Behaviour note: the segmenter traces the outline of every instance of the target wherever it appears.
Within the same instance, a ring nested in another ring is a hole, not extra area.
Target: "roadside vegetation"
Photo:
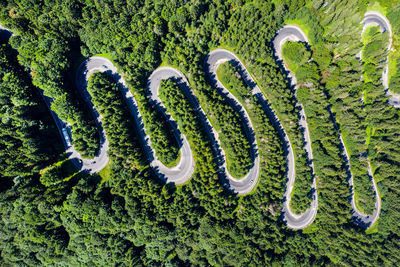
[[[174,130],[171,126],[166,119],[165,115],[156,107],[148,102],[147,98],[139,98],[138,105],[139,103],[140,112],[142,116],[146,131],[150,138],[152,148],[153,148],[158,159],[166,166],[171,167],[176,165],[180,158],[180,149],[178,145],[178,141],[174,135]]]
[[[203,62],[199,63],[200,64],[191,70],[203,74],[202,76],[197,75],[192,78],[192,82],[199,91],[198,97],[202,106],[212,125],[218,133],[222,148],[225,152],[228,172],[235,178],[241,178],[247,174],[252,164],[250,149],[251,145],[246,135],[244,127],[244,121],[229,102],[227,97],[223,96],[221,92],[211,86],[211,81],[206,81],[205,76],[204,70],[201,69]],[[168,60],[177,60],[172,57]],[[174,56],[172,54],[167,56]]]
[[[240,178],[246,175],[253,163],[253,160],[250,154],[251,145],[250,142],[244,133],[244,126],[235,124],[237,117],[233,114],[232,109],[228,109],[229,113],[227,113],[233,115],[231,120],[224,118],[228,111],[222,110],[215,115],[221,119],[217,121],[219,130],[220,128],[220,133],[221,145],[224,150],[226,154],[227,160],[227,165],[228,171],[232,176],[236,178]],[[237,133],[238,128],[242,130],[241,132]],[[219,75],[217,69],[217,77]],[[231,88],[227,86],[228,90]],[[241,117],[241,121],[243,120]]]
[[[259,180],[277,179],[274,177],[268,177],[271,171],[277,174],[281,174],[285,172],[284,163],[285,161],[282,142],[277,131],[273,126],[264,109],[258,98],[252,94],[251,89],[245,82],[236,68],[229,62],[225,62],[218,67],[217,72],[218,78],[225,87],[228,90],[234,95],[247,111],[253,126],[258,147],[258,151],[260,158],[260,166],[261,168]],[[282,186],[285,181],[282,179],[278,179],[274,181],[281,189],[270,192],[278,199],[283,195]]]
[[[186,75],[203,109],[223,131],[224,118],[232,118],[229,127],[235,130],[235,138],[243,135],[240,117],[207,80],[204,71],[204,58],[212,47],[230,46],[246,65],[277,114],[289,136],[296,151],[301,151],[303,144],[294,97],[284,73],[275,60],[271,42],[277,31],[289,19],[305,24],[312,41],[312,61],[303,64],[309,74],[299,80],[304,81],[298,92],[299,100],[305,107],[311,135],[318,186],[319,203],[316,221],[306,231],[292,231],[285,226],[281,218],[282,198],[285,187],[285,162],[280,141],[266,118],[259,121],[271,135],[266,150],[259,145],[267,161],[257,188],[249,195],[237,196],[226,190],[219,180],[216,163],[209,141],[198,128],[196,117],[174,83],[163,83],[169,108],[187,129],[181,129],[193,138],[196,155],[196,172],[188,183],[178,187],[160,182],[149,167],[132,123],[121,95],[114,82],[102,74],[93,76],[90,85],[96,108],[104,115],[104,127],[113,144],[109,152],[112,159],[108,180],[101,182],[101,176],[78,173],[45,187],[40,181],[40,170],[59,158],[60,151],[50,149],[60,138],[48,113],[25,123],[15,113],[22,106],[20,94],[26,90],[2,90],[2,108],[9,105],[13,129],[4,140],[20,139],[15,146],[2,150],[1,159],[12,158],[15,148],[23,155],[29,155],[34,143],[28,134],[17,137],[25,126],[39,124],[39,129],[53,129],[55,133],[43,138],[45,145],[37,147],[42,160],[29,161],[32,165],[19,167],[27,156],[11,162],[16,168],[8,170],[9,162],[0,161],[0,173],[8,182],[0,189],[0,265],[148,266],[157,265],[175,266],[196,265],[209,266],[282,266],[343,265],[356,266],[383,265],[392,266],[399,262],[400,210],[400,182],[399,111],[388,104],[383,88],[378,81],[360,81],[365,66],[354,57],[362,48],[360,23],[369,1],[333,0],[292,1],[166,1],[115,1],[109,0],[87,1],[29,1],[13,0],[0,3],[0,22],[15,33],[9,43],[18,53],[18,63],[22,66],[21,77],[33,76],[33,82],[55,100],[54,108],[61,117],[73,122],[76,143],[81,127],[82,151],[95,151],[97,129],[75,91],[72,55],[81,53],[86,57],[110,52],[138,102],[146,127],[154,109],[147,98],[146,85],[149,76],[163,61],[176,66]],[[330,121],[329,106],[340,124],[340,128],[355,158],[369,133],[368,153],[383,201],[379,223],[370,235],[353,222],[348,198],[350,193],[343,161],[338,145],[337,132]],[[381,0],[381,4],[386,8],[393,27],[398,27],[397,13],[389,14],[399,6],[397,2]],[[1,65],[2,80],[12,69]],[[367,100],[364,105],[360,100],[364,94]],[[12,62],[0,56],[0,62]],[[32,117],[42,113],[28,112]]]
[[[69,178],[70,176],[75,174],[76,170],[72,163],[69,159],[64,159],[42,170],[40,174],[40,181],[43,185],[47,187],[54,186],[60,183],[65,179]]]
[[[394,119],[395,122],[397,116],[391,110],[387,103],[387,95],[385,97],[382,76],[385,67],[388,63],[388,59],[389,52],[387,48],[389,43],[389,36],[388,32],[381,33],[378,27],[371,29],[367,37],[363,43],[362,58],[362,69],[364,81],[365,107],[366,113],[367,133],[368,137],[371,141],[366,144],[368,148],[368,154],[372,154],[375,159],[379,149],[376,142],[376,138],[382,134],[380,132],[387,130],[387,123]],[[370,214],[375,209],[375,205],[376,198],[382,196],[375,196],[373,191],[371,179],[360,180],[355,188],[359,195],[357,204],[366,212]],[[372,161],[376,167],[377,162]],[[380,180],[379,176],[374,179]]]
[[[45,167],[50,163],[55,160],[56,156],[63,148],[57,130],[52,122],[51,115],[39,93],[32,83],[29,77],[17,62],[16,53],[9,45],[4,44],[0,44],[0,151],[0,166],[1,180],[5,183],[5,179],[15,177],[21,175],[30,175]]]
[[[307,88],[302,87],[301,82],[307,82],[307,77],[318,79],[319,73],[307,68],[312,65],[306,63],[311,59],[311,53],[304,44],[301,43],[288,41],[282,46],[282,55],[284,59],[283,64],[286,64],[288,69],[293,73],[298,81],[297,85],[301,87],[297,90],[296,96],[300,104],[305,104],[301,100],[310,93],[304,90]],[[307,157],[304,153],[304,143],[301,152],[294,151],[295,155],[302,155],[301,157],[297,156],[295,159],[296,161],[296,178],[291,201],[290,206],[293,211],[298,214],[305,212],[310,206],[312,199],[312,195],[313,195],[311,170],[308,162]],[[308,117],[307,118],[307,123],[309,124]],[[308,86],[311,84],[305,84]]]
[[[92,98],[93,103],[98,111],[103,116],[102,123],[104,128],[109,142],[109,149],[108,153],[112,159],[113,164],[120,164],[125,168],[129,169],[133,168],[137,168],[143,164],[137,161],[141,158],[142,154],[141,148],[138,144],[138,135],[137,130],[134,125],[127,105],[120,91],[120,89],[113,79],[107,73],[97,72],[90,77],[87,88]]]
[[[333,51],[332,63],[326,65],[326,70],[323,75],[326,87],[335,116],[340,125],[345,142],[349,144],[348,151],[351,155],[352,172],[354,176],[355,190],[358,196],[358,201],[357,205],[367,213],[371,213],[374,209],[375,197],[371,188],[372,182],[367,175],[367,159],[371,161],[374,177],[378,184],[379,190],[382,194],[382,210],[378,226],[379,232],[387,232],[392,227],[389,218],[398,218],[400,214],[398,209],[394,206],[397,202],[396,193],[397,188],[396,177],[398,172],[397,163],[398,147],[393,145],[397,141],[398,110],[387,103],[388,98],[385,94],[381,79],[382,65],[386,59],[387,53],[382,33],[375,36],[379,42],[371,45],[376,47],[378,51],[364,49],[362,57],[368,58],[366,63],[379,59],[379,65],[375,61],[374,65],[379,66],[374,73],[368,69],[375,66],[365,64],[354,57],[364,48],[361,39],[361,26],[355,19],[356,14],[348,16],[349,9],[345,8],[339,16],[344,18],[344,23],[350,25],[344,34],[339,34],[339,29],[343,29],[338,19],[334,21],[337,27],[331,27],[326,33],[326,39],[336,37],[339,45],[334,48],[327,44],[323,45]],[[364,73],[370,73],[373,80],[364,79],[364,81],[359,79]],[[327,20],[320,23],[324,27],[333,22]],[[338,5],[343,7],[345,3]]]
[[[297,42],[287,41],[282,47],[282,54],[284,58],[284,64],[286,64],[288,69],[297,76],[301,74],[300,70],[299,72],[299,67],[304,66],[310,58],[311,56],[311,52],[307,50],[307,48],[304,44]]]
[[[93,118],[85,104],[75,89],[75,75],[69,76],[68,73],[72,72],[72,62],[69,62],[68,57],[73,54],[67,41],[62,37],[60,32],[54,32],[46,34],[41,34],[30,40],[31,32],[28,30],[26,35],[11,39],[11,44],[13,48],[18,50],[18,61],[25,67],[29,68],[32,78],[33,84],[43,90],[45,95],[53,99],[52,108],[60,118],[68,123],[72,125],[72,139],[74,147],[84,158],[93,158],[96,154],[99,148],[100,142],[97,128]],[[63,28],[63,32],[68,31],[71,33],[69,29]],[[45,29],[41,28],[39,32]]]
[[[397,14],[400,14],[400,5],[396,5],[389,8],[387,12],[387,17],[390,21],[392,27],[393,37],[392,51],[390,51],[390,55],[389,64],[390,67],[389,72],[390,77],[389,84],[390,89],[393,93],[400,94],[400,52],[399,54],[400,48],[400,16]]]
[[[182,90],[175,80],[169,79],[167,80],[163,80],[160,85],[160,98],[168,111],[177,123],[180,129],[187,139],[193,152],[196,163],[195,167],[198,172],[208,171],[207,169],[211,166],[203,165],[200,162],[206,162],[207,157],[209,161],[213,156],[212,152],[210,149],[210,141],[207,137],[199,117]]]
[[[304,148],[304,137],[299,125],[299,116],[292,90],[290,90],[289,83],[281,69],[275,62],[272,48],[267,43],[259,42],[259,38],[263,38],[272,40],[275,36],[275,32],[269,27],[263,27],[263,25],[269,24],[268,18],[260,14],[260,10],[251,5],[247,5],[233,14],[231,19],[229,31],[224,35],[224,39],[230,47],[237,47],[237,51],[239,55],[243,55],[246,66],[257,82],[281,121],[283,127],[291,140],[296,162],[296,183],[291,206],[296,213],[304,212],[310,206],[311,198],[310,191],[312,182],[311,177],[310,167],[307,162],[306,152]],[[308,59],[301,56],[300,52],[285,51],[289,53],[294,52],[295,57],[289,63],[291,67],[297,68],[298,64]],[[241,37],[241,33],[257,31],[257,35],[247,36],[246,40]],[[261,59],[254,64],[251,63],[255,60],[251,60],[257,56]],[[259,21],[254,20],[256,16],[264,17]],[[294,61],[301,58],[301,62],[297,63]],[[279,20],[271,23],[279,23]],[[267,4],[264,8],[268,10]],[[240,21],[244,23],[237,23]]]

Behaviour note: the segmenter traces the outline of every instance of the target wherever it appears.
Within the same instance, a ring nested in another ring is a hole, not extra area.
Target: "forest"
[[[399,110],[388,104],[381,73],[389,55],[390,91],[399,92],[400,63],[400,1],[364,0],[277,0],[273,1],[249,0],[210,0],[173,1],[100,0],[42,1],[7,0],[0,3],[0,24],[15,33],[0,45],[0,149],[0,266],[34,266],[51,265],[74,266],[358,266],[397,266],[400,262],[400,183]],[[291,206],[298,213],[305,211],[310,203],[310,169],[306,161],[303,136],[299,124],[298,102],[304,106],[311,138],[318,195],[318,211],[315,221],[308,227],[298,231],[288,228],[283,219],[282,202],[286,184],[286,156],[278,131],[256,97],[232,64],[225,62],[217,70],[217,76],[246,109],[253,124],[260,156],[261,172],[256,187],[246,196],[232,193],[221,180],[210,138],[198,112],[175,79],[161,81],[159,97],[188,140],[195,159],[195,171],[188,183],[177,185],[161,181],[149,165],[137,127],[117,83],[106,73],[94,73],[86,86],[95,107],[102,117],[104,130],[110,145],[108,152],[110,160],[106,168],[97,174],[76,171],[64,150],[61,137],[41,93],[54,99],[50,108],[72,127],[72,142],[83,158],[93,158],[99,148],[99,137],[94,120],[77,90],[75,82],[77,69],[81,62],[94,55],[107,57],[116,65],[138,103],[144,126],[157,155],[164,164],[171,165],[180,157],[179,147],[173,135],[173,128],[150,99],[147,85],[149,76],[158,66],[172,66],[185,75],[199,103],[221,138],[222,147],[228,156],[228,170],[238,179],[248,171],[251,159],[241,117],[212,83],[206,73],[205,58],[214,48],[224,48],[235,53],[245,65],[279,118],[293,145],[296,158],[296,179]],[[354,221],[350,201],[349,176],[338,137],[340,131],[349,152],[357,207],[368,214],[374,209],[375,200],[367,170],[370,163],[383,206],[378,222],[369,228]],[[296,24],[306,33],[311,45],[289,42],[283,47],[286,63],[296,75],[299,87],[294,93],[285,72],[276,59],[272,42],[278,30],[287,24]],[[362,35],[362,19],[367,10],[381,11],[391,23],[393,32],[393,50],[387,51],[388,34],[370,26]]]

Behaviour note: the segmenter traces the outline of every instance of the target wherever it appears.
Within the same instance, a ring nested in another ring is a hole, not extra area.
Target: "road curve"
[[[251,156],[253,160],[253,163],[246,175],[239,179],[235,178],[228,172],[225,153],[222,149],[221,152],[222,156],[220,165],[227,188],[239,194],[245,194],[250,192],[257,184],[260,174],[260,157],[259,157],[257,141],[255,137],[254,129],[249,116],[246,110],[233,94],[227,90],[219,80],[216,73],[218,67],[223,63],[227,61],[230,61],[240,66],[240,73],[247,83],[251,79],[252,83],[255,84],[250,75],[237,57],[232,53],[223,49],[216,49],[209,53],[205,63],[207,74],[214,86],[216,88],[222,92],[231,104],[235,107],[236,111],[243,115],[245,123],[245,130],[247,137],[250,141],[251,145]],[[217,132],[213,129],[213,133],[215,137],[215,140],[219,140]],[[221,147],[219,141],[217,146]]]
[[[44,95],[42,90],[38,88],[39,91],[51,113],[60,135],[63,143],[66,150],[66,154],[78,171],[82,171],[90,173],[94,173],[98,172],[105,167],[108,162],[108,157],[107,153],[108,147],[108,142],[104,132],[101,122],[101,118],[94,108],[87,91],[86,88],[87,80],[83,83],[78,84],[78,78],[76,81],[79,92],[82,96],[87,104],[88,104],[95,119],[96,124],[99,131],[100,141],[100,148],[99,150],[93,159],[85,159],[80,156],[79,152],[77,152],[67,139],[63,133],[63,129],[66,129],[70,136],[71,130],[71,126],[65,122],[61,120],[58,116],[51,108],[52,99]],[[0,25],[0,31],[7,31],[11,33],[7,36],[12,36],[12,32],[5,28]],[[77,74],[78,77],[79,71],[83,71],[80,67]]]
[[[308,155],[308,161],[311,162],[311,166],[313,174],[313,182],[312,186],[313,194],[313,199],[310,208],[305,211],[304,213],[299,215],[292,212],[290,208],[290,202],[295,180],[295,175],[294,158],[290,159],[294,162],[287,167],[294,169],[288,172],[288,178],[284,200],[284,209],[283,207],[284,219],[286,220],[288,227],[295,229],[303,229],[312,223],[316,217],[318,206],[318,198],[316,182],[314,175],[314,169],[310,135],[303,106],[301,104],[297,104],[300,110],[300,115],[299,124],[304,130],[305,149]],[[276,36],[273,41],[276,56],[281,63],[283,67],[288,74],[288,76],[291,80],[291,84],[296,92],[297,88],[297,81],[294,74],[286,67],[282,54],[282,46],[288,41],[310,43],[304,33],[299,27],[291,25],[287,25],[278,31]],[[291,155],[293,154],[293,150],[290,144]],[[289,159],[290,152],[288,155],[288,163]]]
[[[376,199],[375,205],[375,209],[372,215],[368,215],[363,213],[357,209],[355,202],[354,189],[354,185],[353,176],[349,170],[350,175],[349,182],[352,194],[351,199],[351,203],[353,211],[353,216],[358,224],[364,225],[368,227],[372,226],[378,219],[380,214],[381,208],[381,199],[379,195],[378,190],[377,184],[374,178],[370,162],[368,161],[368,174],[373,184],[373,188]],[[364,24],[362,34],[368,26],[379,26],[381,31],[381,32],[388,31],[390,40],[388,47],[388,51],[391,47],[392,43],[392,33],[390,24],[388,20],[383,15],[378,12],[371,11],[366,13],[362,22]],[[389,103],[395,107],[400,107],[400,95],[392,94],[388,88],[388,63],[383,70],[382,77],[382,83],[388,95],[393,96],[389,99]],[[342,137],[340,137],[342,144],[344,154],[348,162],[348,168],[350,168],[349,156],[344,144]],[[360,57],[361,60],[361,54]]]
[[[339,131],[339,138],[341,149],[341,151],[346,162],[346,167],[348,175],[348,182],[350,187],[351,197],[352,215],[356,223],[367,228],[371,226],[376,222],[379,217],[381,208],[381,200],[378,193],[377,183],[375,181],[372,170],[369,160],[368,161],[368,175],[373,183],[373,189],[375,194],[376,200],[375,205],[375,209],[372,215],[366,214],[358,210],[355,201],[354,180],[351,171],[350,158],[344,143],[342,136]]]
[[[195,164],[193,154],[188,141],[184,135],[178,132],[180,127],[171,126],[178,129],[178,131],[174,131],[175,136],[181,145],[181,155],[180,160],[176,166],[169,168],[162,164],[156,157],[153,150],[153,154],[154,160],[149,164],[163,176],[167,182],[172,182],[176,184],[182,184],[189,180],[195,171]],[[156,106],[162,110],[167,118],[167,120],[174,124],[173,119],[166,110],[159,97],[160,81],[165,80],[172,79],[177,82],[179,87],[183,91],[184,95],[189,88],[189,84],[182,74],[174,68],[168,67],[162,67],[155,70],[150,76],[148,80],[147,86],[150,98]]]
[[[171,168],[167,167],[160,162],[155,155],[155,151],[151,146],[150,138],[145,132],[141,115],[139,111],[137,102],[127,86],[126,82],[122,76],[118,74],[117,68],[113,65],[111,61],[102,57],[91,57],[81,64],[77,76],[77,82],[81,87],[85,85],[92,74],[96,72],[104,72],[113,78],[120,88],[129,110],[135,121],[143,142],[144,149],[150,161],[150,165],[160,179],[168,183],[182,184],[191,178],[194,171],[194,160],[188,143],[185,137],[176,133],[176,137],[180,140],[182,139],[181,158],[177,165]],[[152,101],[159,101],[158,94],[159,85],[161,80],[166,79],[179,77],[178,73],[172,73],[161,68],[153,72],[149,79],[148,86],[149,89],[152,94]]]
[[[124,79],[119,75],[115,66],[108,60],[102,57],[93,57],[84,61],[79,67],[76,74],[76,84],[79,92],[90,109],[99,130],[100,140],[100,149],[93,159],[84,159],[79,154],[65,137],[63,133],[63,129],[67,129],[70,134],[72,128],[65,122],[59,119],[58,115],[51,109],[52,99],[44,95],[42,90],[38,89],[50,111],[61,137],[67,153],[68,157],[77,169],[77,170],[92,173],[98,172],[106,166],[109,160],[107,153],[109,146],[101,121],[102,117],[96,110],[91,100],[91,96],[87,90],[88,81],[91,75],[97,72],[104,72],[111,76],[119,85],[128,104],[130,111],[138,125],[145,144],[144,146],[151,162],[150,164],[160,178],[169,183],[182,184],[189,180],[194,171],[194,160],[188,143],[185,137],[181,136],[183,140],[181,154],[181,158],[178,164],[172,168],[168,168],[161,163],[155,156],[155,151],[151,148],[150,139],[144,132],[141,123],[141,116],[138,110],[136,101],[127,87]],[[165,69],[157,69],[150,77],[149,86],[158,100],[158,90],[161,76],[163,79],[184,77],[177,72],[172,72]],[[8,30],[0,25],[0,31],[8,31]]]
[[[368,26],[379,26],[382,33],[388,31],[389,35],[389,44],[387,49],[390,51],[393,41],[393,35],[390,22],[386,17],[379,12],[374,11],[370,11],[365,13],[364,18],[362,22],[364,24],[362,34]],[[386,91],[387,95],[391,96],[389,100],[388,99],[389,104],[390,104],[396,108],[400,108],[400,94],[396,94],[391,92],[389,88],[389,69],[388,58],[386,61],[386,65],[382,73],[382,77],[383,85]]]

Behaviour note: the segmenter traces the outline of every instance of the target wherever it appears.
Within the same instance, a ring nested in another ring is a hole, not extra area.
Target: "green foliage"
[[[180,152],[177,140],[173,133],[174,129],[169,125],[165,118],[165,115],[161,111],[156,109],[143,100],[144,101],[139,102],[141,108],[140,110],[142,115],[146,130],[150,137],[151,145],[154,150],[157,157],[164,165],[169,166],[174,165],[178,160],[180,156]]]
[[[112,53],[138,101],[146,128],[157,118],[146,96],[146,82],[150,73],[164,60],[176,66],[186,74],[203,109],[214,119],[213,124],[235,113],[204,77],[203,58],[213,46],[227,45],[235,50],[249,69],[279,117],[292,142],[298,159],[305,158],[294,97],[273,55],[271,40],[287,17],[303,18],[315,40],[312,44],[313,62],[306,62],[302,86],[296,94],[305,108],[311,135],[318,184],[319,202],[317,219],[308,233],[287,230],[280,218],[281,201],[285,183],[282,146],[265,113],[245,91],[237,91],[237,96],[250,99],[248,111],[254,124],[262,162],[262,175],[256,190],[249,195],[238,197],[225,191],[219,181],[214,156],[204,130],[196,118],[196,114],[174,84],[165,87],[166,103],[171,103],[169,108],[189,139],[196,154],[196,172],[188,184],[181,187],[166,185],[156,179],[147,165],[135,138],[136,134],[118,88],[107,76],[95,74],[92,80],[92,97],[97,99],[95,106],[104,116],[104,127],[112,145],[109,152],[113,159],[108,181],[99,184],[99,177],[77,174],[63,182],[47,187],[42,185],[37,174],[21,176],[0,193],[0,248],[2,265],[42,265],[159,266],[214,265],[221,266],[344,265],[348,266],[395,265],[399,260],[400,211],[399,182],[400,151],[398,146],[399,112],[386,103],[387,98],[379,81],[364,82],[360,80],[364,67],[354,56],[362,49],[360,40],[361,20],[369,1],[334,0],[325,5],[325,1],[185,1],[80,1],[28,1],[14,0],[0,3],[0,20],[17,34],[11,38],[11,45],[18,50],[20,63],[31,72],[34,82],[58,103],[72,119],[83,121],[73,125],[74,131],[90,120],[74,92],[73,53],[80,49],[85,56],[101,53]],[[377,233],[368,235],[352,222],[348,199],[349,191],[343,161],[340,156],[336,129],[331,125],[330,106],[350,147],[353,175],[366,175],[366,165],[358,156],[367,150],[382,197],[383,204]],[[59,135],[55,133],[44,138],[46,146],[38,147],[43,159],[55,157],[56,152],[47,150],[53,143],[49,137]],[[20,103],[22,90],[8,90],[7,103]],[[394,1],[387,1],[391,22],[397,14]],[[89,142],[99,143],[83,130],[83,151]],[[372,129],[368,149],[365,144],[367,127]],[[48,162],[28,165],[30,169],[39,170]],[[239,133],[240,117],[236,114],[233,120]],[[221,115],[217,117],[213,110],[221,107]],[[42,122],[42,129],[47,129],[51,123]],[[40,115],[31,122],[38,122],[45,117]],[[24,133],[19,129],[12,128],[11,133]],[[366,100],[364,104],[359,101],[363,95]],[[62,105],[66,101],[76,104]],[[2,153],[14,151],[1,149]]]
[[[342,32],[340,38],[341,46],[350,48],[344,53],[336,52],[331,65],[326,73],[326,85],[336,117],[341,127],[342,131],[346,133],[347,142],[352,141],[350,155],[351,167],[355,180],[355,190],[359,195],[358,206],[370,212],[373,208],[374,197],[371,184],[366,172],[367,167],[366,152],[373,166],[378,166],[373,169],[375,179],[378,183],[379,191],[382,197],[383,205],[378,227],[379,232],[388,234],[392,230],[390,222],[399,215],[398,209],[393,207],[397,202],[394,191],[397,185],[393,182],[398,172],[396,156],[398,154],[397,148],[393,145],[396,139],[398,112],[387,103],[387,99],[381,80],[381,67],[376,72],[369,81],[364,79],[364,83],[360,81],[360,76],[370,67],[353,58],[363,48],[355,46],[352,50],[353,45],[359,39],[361,30],[356,35],[355,30],[360,28],[357,21],[352,24],[347,22],[346,30]],[[370,51],[371,58],[366,58],[367,62],[374,63],[376,67],[383,64],[387,56],[386,52],[387,34],[376,33],[373,37],[377,39],[382,46],[376,51]],[[338,21],[351,19],[346,15],[349,11],[359,9],[354,2],[351,6],[349,2],[336,5],[339,10],[330,12]],[[367,128],[371,129],[372,136],[367,136],[370,140],[367,149],[365,144]],[[365,101],[360,101],[361,97]]]
[[[52,154],[62,149],[60,141],[57,137],[57,133],[49,113],[37,89],[33,87],[29,78],[17,62],[15,53],[10,46],[4,44],[0,46],[0,148],[0,172],[2,177],[13,177],[19,175],[28,175],[38,171],[55,158]]]
[[[291,202],[300,204],[300,206],[295,205],[296,212],[300,212],[308,208],[310,200],[309,193],[311,181],[311,177],[310,168],[307,163],[306,153],[304,147],[304,140],[303,135],[299,126],[298,113],[295,107],[295,103],[292,91],[285,80],[283,73],[275,62],[272,49],[266,42],[259,42],[259,39],[264,39],[272,40],[275,36],[278,25],[276,25],[282,17],[277,16],[275,20],[271,21],[267,16],[262,15],[272,11],[272,7],[268,4],[265,4],[262,10],[250,5],[236,11],[231,18],[230,27],[225,35],[229,46],[236,47],[240,55],[243,55],[247,67],[253,76],[257,81],[261,89],[274,109],[281,121],[283,126],[291,141],[295,153],[296,167],[296,179],[304,182],[296,184],[303,186],[298,192],[301,197]],[[246,38],[241,38],[244,32],[257,32],[257,34],[246,35]],[[276,12],[282,12],[279,8]],[[253,60],[258,57],[257,61]],[[306,188],[303,192],[303,187]],[[261,17],[261,19],[254,19]],[[242,21],[242,23],[237,22]]]
[[[380,33],[379,28],[372,31],[363,33],[369,37],[367,37],[362,51],[363,75],[365,81],[364,88],[366,96],[366,104],[367,116],[366,121],[369,127],[373,129],[372,131],[376,131],[376,127],[385,127],[382,125],[378,126],[374,121],[376,121],[376,114],[372,114],[369,112],[375,112],[374,109],[381,108],[383,103],[378,103],[383,100],[377,100],[383,96],[375,92],[376,88],[382,88],[382,75],[384,64],[387,64],[388,51],[387,50],[389,38],[388,33]],[[373,213],[376,195],[375,197],[373,193],[371,182],[368,176],[364,175],[355,177],[355,190],[357,190],[359,208],[369,214]],[[370,153],[374,153],[372,148]]]
[[[387,17],[389,20],[391,24],[393,32],[398,35],[400,35],[400,19],[398,15],[400,11],[400,7],[399,3],[394,3],[397,1],[392,1],[390,2],[394,5],[387,9]],[[385,3],[388,4],[389,2]]]
[[[14,3],[8,3],[8,9],[4,6],[4,10],[8,10],[15,15],[15,27],[26,34],[16,36],[15,38],[11,38],[10,42],[13,48],[18,50],[18,60],[25,67],[30,69],[32,78],[34,85],[42,89],[46,95],[53,99],[52,109],[56,111],[58,116],[72,125],[72,134],[73,144],[83,157],[90,158],[94,157],[98,149],[100,144],[98,132],[94,121],[84,103],[78,100],[79,98],[76,92],[70,89],[75,88],[75,76],[68,77],[68,74],[75,71],[71,67],[68,57],[72,55],[70,46],[68,44],[68,38],[72,38],[76,34],[71,31],[72,24],[59,21],[57,16],[49,14],[53,8],[53,3],[47,3],[42,7],[48,10],[40,15],[35,11],[31,10],[32,6],[27,3],[20,5],[16,9]],[[38,21],[36,31],[28,28],[27,24],[28,18],[34,19]],[[27,14],[27,18],[19,18],[19,12]],[[11,17],[6,17],[7,21]],[[9,12],[5,11],[3,15]],[[70,96],[75,93],[74,97]]]
[[[270,121],[258,98],[251,94],[251,90],[242,78],[236,68],[229,62],[225,62],[218,67],[217,72],[217,76],[225,87],[236,97],[246,110],[252,122],[256,136],[260,157],[260,165],[265,167],[261,171],[261,175],[259,179],[275,179],[272,177],[267,178],[267,173],[273,169],[277,172],[274,173],[281,175],[284,171],[283,167],[284,165],[282,151],[273,146],[271,143],[278,144],[282,147],[282,144],[277,132],[272,126]],[[274,181],[282,186],[282,181]],[[278,194],[272,193],[279,199]],[[274,163],[280,165],[273,165]]]
[[[365,30],[361,37],[362,43],[365,45],[371,42],[372,38],[376,35],[379,34],[380,30],[380,26],[368,26]]]
[[[287,64],[287,66],[296,76],[302,71],[298,71],[299,67],[303,65],[309,60],[311,56],[311,52],[307,50],[307,48],[304,44],[297,42],[288,41],[283,45],[282,50],[282,54],[285,60],[285,64]]]
[[[195,112],[189,101],[177,84],[177,83],[169,79],[161,82],[160,89],[160,98],[167,109],[167,110],[177,122],[179,127],[188,140],[190,144],[194,149],[193,152],[198,162],[206,162],[206,158],[212,157],[211,151],[203,148],[210,146],[207,139],[199,117]],[[207,171],[206,166],[198,166],[197,169],[203,168]]]
[[[389,85],[390,91],[396,93],[400,93],[400,59],[399,54],[400,46],[399,48],[400,24],[400,19],[398,15],[400,11],[400,4],[394,4],[387,9],[387,17],[390,21],[393,33],[394,33],[393,38],[393,44],[392,50],[394,50],[390,55],[390,62],[389,66],[391,67],[390,72],[390,78]],[[390,2],[385,4],[391,4]]]
[[[235,177],[239,177],[244,176],[252,165],[252,159],[250,155],[250,144],[248,141],[241,144],[242,151],[238,150],[232,145],[226,147],[227,149],[226,156],[227,154],[227,161],[228,171]],[[247,89],[235,76],[231,69],[225,68],[223,64],[217,70],[217,75],[220,80],[225,87],[231,92],[242,92]],[[226,145],[225,138],[221,138],[221,142]],[[245,102],[241,96],[239,100],[242,104]],[[234,131],[234,129],[230,128],[229,131]],[[233,137],[230,137],[230,140],[233,140]]]
[[[63,180],[64,179],[72,175],[75,171],[75,167],[74,167],[69,159],[67,159],[60,162],[58,162],[47,168],[41,173],[40,177],[40,181],[44,186],[48,187],[53,186],[57,184],[62,182]]]
[[[48,169],[41,175],[40,182],[44,185],[48,187],[56,184],[62,182],[62,169],[58,166],[53,166],[55,167],[51,167]]]
[[[395,74],[391,76],[389,86],[391,91],[395,93],[399,93],[400,91],[400,58],[399,56],[396,60],[395,67],[396,65],[396,70],[397,70]]]
[[[136,130],[132,121],[129,110],[120,92],[120,89],[110,76],[105,73],[97,72],[90,77],[87,89],[92,97],[92,100],[96,108],[103,118],[102,120],[109,143],[109,149],[108,153],[112,159],[112,162],[122,164],[123,167],[128,168],[140,168],[142,163],[140,160],[142,152],[136,136],[132,130]]]

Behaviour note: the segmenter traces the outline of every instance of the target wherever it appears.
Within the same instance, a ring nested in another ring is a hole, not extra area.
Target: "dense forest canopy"
[[[0,265],[127,266],[283,266],[323,265],[334,266],[397,266],[400,262],[400,136],[399,110],[389,104],[381,76],[385,64],[389,64],[389,88],[394,93],[400,92],[400,1],[364,0],[252,0],[193,0],[189,1],[167,0],[69,0],[9,0],[0,2],[0,24],[14,32],[12,37],[1,35],[0,55]],[[180,156],[179,148],[169,124],[149,98],[147,87],[148,77],[158,66],[173,66],[184,74],[212,125],[220,134],[223,149],[227,151],[230,171],[240,178],[249,167],[249,141],[243,130],[243,119],[221,93],[212,86],[205,72],[206,55],[215,48],[226,48],[240,57],[279,118],[292,143],[296,159],[296,180],[291,207],[299,213],[307,209],[311,200],[309,171],[296,101],[303,103],[311,136],[318,193],[318,211],[315,221],[305,229],[295,231],[286,226],[282,214],[282,203],[286,182],[286,157],[279,131],[233,65],[225,62],[216,72],[223,83],[245,107],[252,121],[259,150],[261,170],[257,185],[249,195],[235,195],[221,181],[211,141],[197,111],[173,79],[161,81],[160,98],[190,143],[196,167],[191,179],[184,185],[166,184],[155,175],[144,153],[137,126],[130,115],[119,86],[106,72],[91,75],[87,88],[93,103],[103,120],[103,125],[110,144],[108,152],[110,160],[106,168],[96,174],[77,172],[64,152],[60,136],[40,92],[54,100],[51,107],[59,117],[71,125],[73,145],[84,158],[93,158],[99,149],[99,138],[95,123],[75,85],[77,68],[87,58],[95,55],[109,58],[117,67],[137,101],[144,125],[158,156],[166,165],[174,163]],[[276,59],[272,42],[278,30],[286,24],[295,24],[305,32],[311,44],[287,42],[283,50],[287,64],[296,77],[299,85],[295,97],[286,74]],[[337,132],[342,134],[350,158],[357,208],[370,215],[377,197],[382,198],[382,208],[378,222],[368,229],[354,220],[350,203],[348,163],[343,159]],[[372,26],[362,33],[362,19],[366,11],[380,11],[391,22],[393,43],[389,52],[386,48],[390,35]],[[379,197],[373,193],[367,170],[369,163],[378,186]]]

